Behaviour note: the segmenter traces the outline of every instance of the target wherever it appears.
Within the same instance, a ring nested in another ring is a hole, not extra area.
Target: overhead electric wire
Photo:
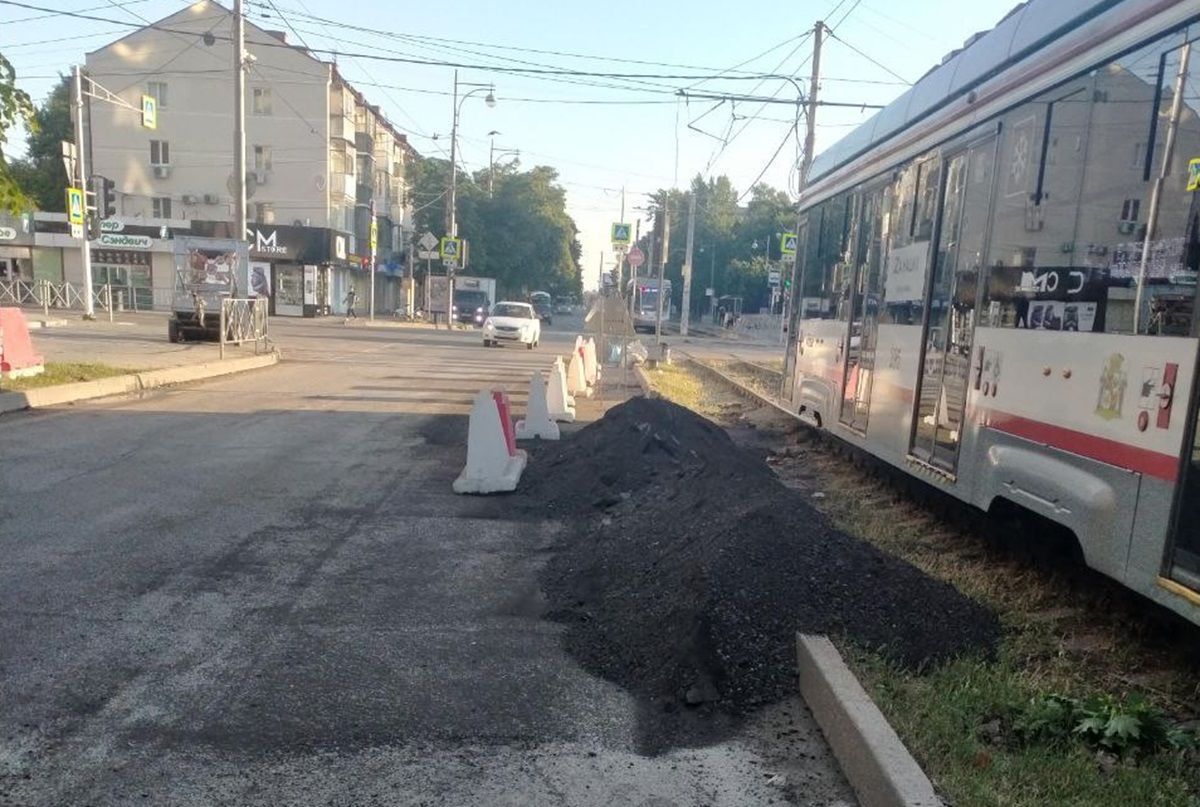
[[[375,28],[354,25],[346,22],[320,17],[309,12],[303,13],[294,12],[296,16],[320,23],[337,25],[342,28],[370,33],[385,37],[445,43],[544,55],[555,55],[569,58],[660,67],[699,70],[708,70],[713,68],[694,65],[571,52],[457,39],[417,34],[403,34],[381,31]],[[726,68],[722,72],[739,72],[754,74],[754,71],[740,71],[735,68]],[[792,37],[763,53],[776,49],[796,38]]]
[[[608,71],[594,71],[565,68],[542,68],[502,65],[491,65],[442,59],[421,59],[372,53],[360,53],[314,48],[309,52],[337,56],[359,58],[392,63],[411,64],[508,73],[520,75],[544,75],[609,78],[614,79],[687,80],[715,78],[715,74],[703,74],[627,73]],[[33,10],[50,12],[66,17],[122,25],[133,28],[144,28],[193,37],[196,32],[156,24],[142,25],[84,13],[61,10],[13,0],[0,0],[0,4]],[[254,46],[284,49],[296,49],[292,45],[282,42],[256,42]],[[727,80],[759,80],[772,78],[771,74],[739,76],[725,76]],[[217,40],[230,41],[232,37],[216,36]]]
[[[827,32],[831,38],[839,42],[872,64],[898,79],[905,82],[910,87],[912,83],[885,65],[836,34],[831,29]]]

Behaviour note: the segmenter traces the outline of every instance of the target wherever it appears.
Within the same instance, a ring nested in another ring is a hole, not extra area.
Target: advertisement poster
[[[995,266],[988,273],[989,320],[995,325],[1005,320],[1001,308],[1007,308],[1011,314],[1010,325],[1023,329],[1090,332],[1103,332],[1105,328],[1105,310],[1110,282],[1109,270],[1102,268],[1080,267],[1015,267]]]
[[[271,297],[271,267],[269,263],[265,262],[251,261],[250,266],[250,276],[248,292],[248,297]]]

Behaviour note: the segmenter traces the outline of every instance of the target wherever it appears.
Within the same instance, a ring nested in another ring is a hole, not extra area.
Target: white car
[[[540,319],[531,304],[520,302],[498,302],[492,308],[483,325],[483,345],[486,347],[506,341],[513,341],[525,344],[530,351],[540,343]]]

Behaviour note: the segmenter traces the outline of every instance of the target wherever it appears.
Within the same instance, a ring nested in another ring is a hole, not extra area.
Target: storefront
[[[280,316],[310,317],[328,315],[334,308],[334,273],[347,264],[346,235],[330,229],[309,227],[250,223],[247,229],[251,262],[251,296],[266,295],[271,299],[270,313]],[[192,222],[192,234],[216,237],[229,237],[230,225],[226,222],[198,222]]]
[[[98,246],[92,250],[92,280],[95,287],[109,286],[114,296],[114,302],[119,309],[148,310],[153,308],[154,298],[152,283],[152,262],[149,250],[151,239],[144,236],[137,236],[133,239],[144,239],[144,245],[137,249],[114,249]]]
[[[0,281],[26,280],[34,280],[33,250],[34,237],[28,219],[3,216],[0,220]]]

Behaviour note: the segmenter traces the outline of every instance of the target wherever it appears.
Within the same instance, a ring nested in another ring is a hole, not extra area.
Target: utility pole
[[[682,296],[680,331],[681,337],[687,337],[690,315],[690,304],[695,224],[697,197],[694,187],[689,196],[689,212],[686,243],[685,258],[682,270],[683,289]]]
[[[369,204],[369,220],[368,224],[369,242],[369,300],[368,321],[375,321],[375,282],[377,247],[376,201],[373,195]]]
[[[77,185],[84,193],[84,205],[85,219],[81,244],[81,259],[84,282],[84,318],[90,320],[95,318],[92,286],[93,282],[89,236],[86,218],[86,191],[87,187],[86,152],[84,136],[84,101],[82,71],[81,66],[75,65],[73,71],[73,82],[75,111],[74,120],[74,138],[76,146]]]
[[[489,158],[489,170],[488,189],[489,199],[493,198],[494,192],[494,156],[495,152],[494,145],[494,136],[490,137]]]
[[[820,64],[823,36],[825,28],[823,21],[817,21],[814,26],[814,39],[812,64],[806,114],[806,136],[799,181],[801,192],[805,188],[812,161],[815,143],[816,113],[818,102],[818,95],[820,71]]]
[[[658,301],[656,321],[656,344],[661,345],[664,300],[665,268],[669,254],[670,224],[669,197],[669,190],[664,195],[664,202],[662,212],[664,218],[662,252],[659,267],[657,297]]]
[[[456,203],[457,157],[456,148],[458,113],[457,93],[458,87],[458,71],[455,70],[454,75],[452,99],[452,122],[450,156],[450,169],[451,173],[449,193],[447,197],[446,214],[446,232],[449,237],[457,238]]]
[[[243,0],[235,0],[233,15],[234,40],[233,47],[234,93],[234,170],[236,189],[234,197],[235,215],[235,238],[240,241],[247,239],[246,148],[245,125],[245,76],[244,9]]]
[[[631,263],[630,268],[630,291],[628,305],[631,323],[635,315],[635,307],[634,302],[637,296],[637,282],[638,268]],[[641,221],[639,217],[636,222],[634,244],[636,246],[640,240],[640,227]],[[653,234],[650,239],[653,241]]]

